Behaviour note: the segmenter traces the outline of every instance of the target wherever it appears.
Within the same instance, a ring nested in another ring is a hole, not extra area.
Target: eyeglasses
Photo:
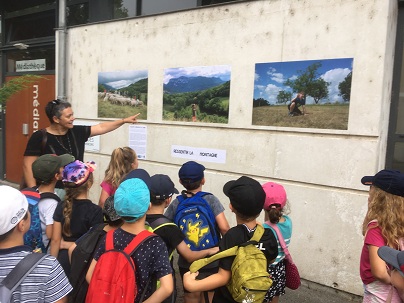
[[[59,105],[61,102],[61,100],[57,99],[53,100],[50,102],[54,105]]]

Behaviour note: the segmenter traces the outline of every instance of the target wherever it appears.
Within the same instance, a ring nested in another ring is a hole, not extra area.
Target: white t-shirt
[[[41,223],[42,235],[42,239],[45,246],[46,247],[48,246],[49,240],[47,236],[46,235],[46,226],[48,225],[52,225],[54,222],[53,217],[58,201],[54,199],[50,198],[44,198],[46,199],[41,199],[38,205],[40,219]]]

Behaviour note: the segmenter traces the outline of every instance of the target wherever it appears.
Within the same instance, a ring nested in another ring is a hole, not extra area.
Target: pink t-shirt
[[[105,190],[108,194],[110,196],[114,194],[116,190],[116,188],[109,183],[105,181],[101,181],[103,182],[99,185],[101,186],[103,190]]]
[[[378,247],[386,245],[386,241],[382,234],[382,230],[378,227],[374,227],[376,223],[370,223],[369,228],[364,240],[364,244],[361,255],[360,262],[360,275],[362,280],[364,284],[368,284],[376,280],[371,273],[370,258],[369,254],[368,245],[372,245]]]

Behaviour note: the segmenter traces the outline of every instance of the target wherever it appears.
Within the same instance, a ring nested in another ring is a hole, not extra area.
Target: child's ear
[[[165,208],[168,207],[172,200],[172,197],[170,197],[166,199],[165,202]]]
[[[204,185],[205,183],[205,179],[204,177],[201,181],[201,185]]]
[[[231,203],[229,203],[229,207],[232,213],[233,212],[234,212],[233,208]]]

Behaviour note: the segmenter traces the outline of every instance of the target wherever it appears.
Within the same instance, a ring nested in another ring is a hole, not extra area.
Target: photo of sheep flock
[[[148,74],[147,70],[134,70],[130,71],[98,72],[98,117],[111,118],[121,118],[140,113],[139,119],[143,120],[147,120],[147,103],[148,81]]]

